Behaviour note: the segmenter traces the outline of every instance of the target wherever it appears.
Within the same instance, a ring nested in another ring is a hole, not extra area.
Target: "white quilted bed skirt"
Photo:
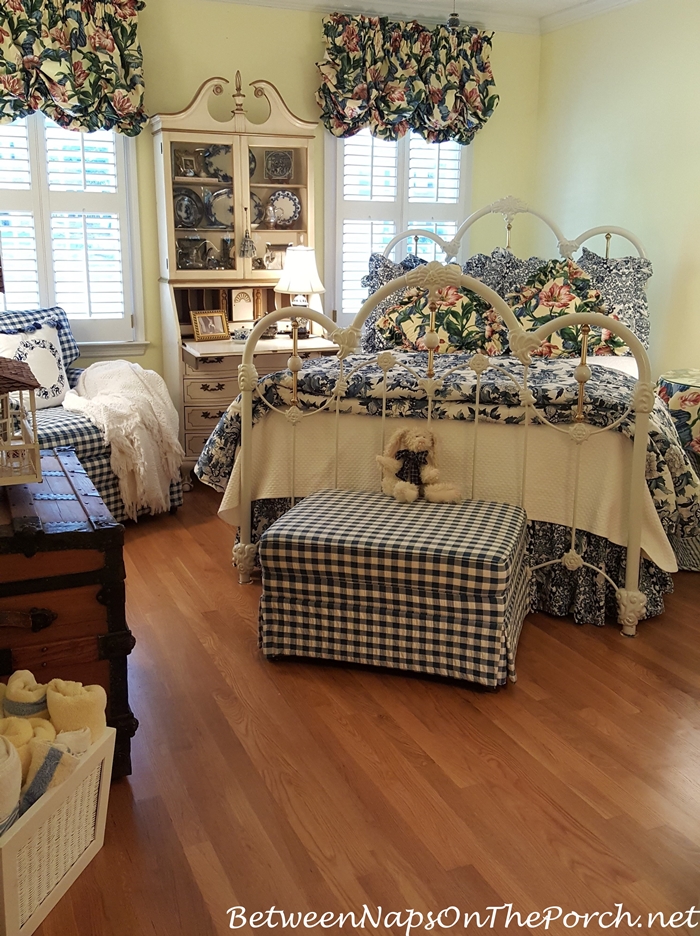
[[[292,433],[296,430],[295,495],[299,499],[318,490],[334,487],[335,414],[318,413],[302,420],[294,429],[281,413],[270,412],[253,427],[253,471],[252,500],[283,497],[291,495],[292,461]],[[625,546],[628,509],[628,482],[633,442],[617,431],[602,431],[582,445],[577,527]],[[529,426],[527,477],[524,505],[528,519],[571,526],[577,447],[566,434],[538,424]],[[510,424],[480,423],[474,499],[519,504],[524,427]],[[338,488],[350,490],[380,491],[380,472],[374,456],[382,451],[381,418],[349,414],[340,416]],[[474,424],[456,420],[433,420],[432,428],[438,439],[437,460],[442,480],[459,484],[465,497],[471,497],[472,460]],[[677,563],[647,488],[643,505],[642,548],[645,555],[664,571],[677,572]],[[234,527],[240,524],[240,458],[237,459],[219,510],[219,516]],[[425,419],[386,419],[386,439],[399,428],[426,427]]]

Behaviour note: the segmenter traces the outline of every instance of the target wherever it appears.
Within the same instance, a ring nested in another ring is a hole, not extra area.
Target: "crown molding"
[[[481,9],[465,4],[464,0],[458,0],[457,9],[464,23],[493,31],[535,35],[548,33],[640,1],[638,0],[584,0],[565,9],[542,17]],[[282,9],[295,9],[324,15],[331,11],[349,13],[388,16],[397,20],[416,18],[428,24],[444,23],[451,3],[445,0],[440,16],[433,15],[426,7],[426,0],[391,0],[391,7],[388,0],[382,0],[381,9],[373,5],[371,0],[365,2],[353,0],[270,0],[217,0],[242,5]]]
[[[321,15],[336,12],[386,16],[400,21],[415,18],[427,24],[435,24],[444,23],[451,8],[451,1],[447,0],[442,4],[441,15],[431,14],[424,0],[391,0],[391,5],[384,0],[380,9],[373,5],[371,0],[355,2],[351,0],[327,0],[323,2],[316,0],[219,0],[219,2],[232,2],[236,4],[289,10],[293,9],[315,12]],[[469,7],[465,7],[463,0],[458,0],[458,11],[464,24],[495,31],[528,34],[539,34],[540,30],[539,20],[536,16],[502,13]]]
[[[565,27],[597,16],[628,5],[639,2],[639,0],[587,0],[587,2],[580,3],[558,12],[543,16],[540,20],[540,32],[543,34],[555,31]]]

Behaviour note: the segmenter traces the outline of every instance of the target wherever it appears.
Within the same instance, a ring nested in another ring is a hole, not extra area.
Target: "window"
[[[137,225],[128,223],[132,200],[135,196],[133,142],[112,131],[99,131],[88,134],[62,129],[39,113],[0,127],[0,242],[5,288],[4,298],[0,293],[0,309],[27,309],[59,305],[67,311],[76,339],[81,342],[129,341],[134,339],[134,317],[139,276]]]
[[[413,133],[396,142],[377,139],[366,129],[351,137],[339,140],[328,138],[326,203],[328,207],[326,222],[326,288],[326,309],[337,308],[340,321],[348,322],[356,313],[368,295],[360,280],[367,274],[369,253],[383,251],[397,233],[412,228],[428,230],[447,240],[451,239],[466,216],[468,200],[469,160],[468,148],[452,142],[432,145]],[[444,255],[436,243],[428,238],[420,238],[417,245],[418,255],[426,260],[443,259]],[[391,257],[397,259],[417,250],[414,239],[396,244]]]

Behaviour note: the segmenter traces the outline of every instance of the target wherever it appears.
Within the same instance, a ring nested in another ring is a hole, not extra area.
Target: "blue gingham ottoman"
[[[526,561],[527,519],[522,508],[479,500],[458,505],[436,504],[421,500],[403,505],[381,493],[322,491],[305,498],[275,522],[262,536],[258,548],[264,583],[259,618],[259,644],[266,656],[298,656],[374,665],[461,679],[493,687],[515,680],[515,656],[521,628],[529,607],[529,572]]]

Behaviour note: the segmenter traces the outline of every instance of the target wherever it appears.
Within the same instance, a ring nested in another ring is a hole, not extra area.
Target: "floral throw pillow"
[[[483,351],[491,356],[498,356],[508,352],[507,328],[490,305],[477,294],[461,290],[453,285],[439,289],[435,320],[436,332],[439,338],[438,353]],[[383,310],[383,314],[377,319],[375,327],[386,348],[400,348],[406,350],[426,350],[424,339],[430,327],[430,312],[427,294],[420,290],[410,289],[405,291],[401,299]]]
[[[375,253],[370,256],[368,275],[361,280],[361,285],[368,289],[368,296],[372,295],[383,285],[402,276],[419,265],[423,265],[425,261],[412,254],[407,255],[402,261],[396,263],[379,253]],[[394,345],[387,345],[383,336],[376,328],[377,321],[384,316],[386,309],[393,307],[403,295],[404,290],[399,290],[381,302],[372,311],[363,325],[361,339],[361,350],[366,353],[376,353]]]
[[[509,294],[506,298],[523,328],[531,331],[552,320],[570,313],[605,312],[603,299],[599,291],[592,287],[591,278],[573,260],[549,261],[528,278],[524,286]],[[581,326],[568,326],[552,334],[534,355],[548,357],[561,357],[578,356],[581,352]],[[591,328],[588,346],[593,355],[615,355],[628,354],[629,350],[623,340],[607,329]]]

